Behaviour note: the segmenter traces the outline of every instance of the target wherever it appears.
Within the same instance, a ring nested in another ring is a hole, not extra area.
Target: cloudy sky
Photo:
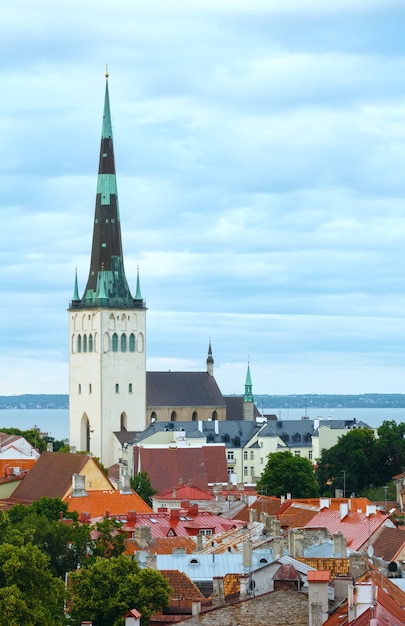
[[[209,337],[212,341],[216,377],[224,393],[242,393],[249,358],[255,394],[405,392],[405,49],[403,0],[110,0],[15,0],[0,7],[0,129],[2,152],[0,171],[2,227],[0,237],[1,279],[0,394],[68,392],[68,306],[77,265],[81,292],[85,288],[89,267],[106,65],[108,69],[126,273],[134,293],[138,263],[143,295],[148,305],[148,369],[204,370]]]

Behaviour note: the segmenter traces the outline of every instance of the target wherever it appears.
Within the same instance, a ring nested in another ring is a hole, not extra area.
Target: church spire
[[[209,340],[208,355],[206,361],[208,375],[209,373],[212,377],[214,374],[214,360],[212,354],[211,341],[211,337]]]
[[[84,294],[80,302],[71,303],[78,308],[85,307],[144,308],[144,300],[132,298],[125,274],[123,254],[115,164],[108,81],[109,72],[106,72],[106,79],[104,105],[95,210],[90,270],[88,279]]]
[[[250,370],[250,366],[248,362],[247,372],[246,374],[245,385],[244,402],[253,402],[254,400],[252,392],[252,384]]]

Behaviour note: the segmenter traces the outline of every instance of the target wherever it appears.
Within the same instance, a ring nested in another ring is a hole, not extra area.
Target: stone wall
[[[206,626],[253,626],[284,626],[308,626],[309,613],[307,595],[298,592],[287,590],[280,590],[252,599],[217,608],[211,611],[180,622],[184,624]]]

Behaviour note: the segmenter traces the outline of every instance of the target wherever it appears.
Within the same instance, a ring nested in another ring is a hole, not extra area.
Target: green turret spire
[[[144,302],[143,301],[141,293],[140,283],[139,270],[139,266],[137,266],[137,278],[136,289],[135,300]]]
[[[252,392],[252,384],[250,372],[250,367],[248,363],[246,378],[245,383],[245,391],[243,401],[246,402],[254,402],[254,400]]]
[[[110,109],[108,78],[108,71],[106,79],[100,153],[97,186],[92,248],[89,276],[83,297],[77,302],[72,302],[73,308],[90,307],[137,308],[146,308],[141,296],[134,299],[131,294],[125,275],[116,177],[112,127]]]
[[[77,267],[75,270],[75,271],[74,292],[72,302],[80,302],[80,298],[78,288]]]

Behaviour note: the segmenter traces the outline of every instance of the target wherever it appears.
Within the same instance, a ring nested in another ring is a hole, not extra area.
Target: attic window
[[[158,520],[155,518],[149,517],[151,518],[149,518],[152,523],[154,524],[158,523]]]
[[[190,565],[197,565],[199,564],[199,560],[195,558],[192,558],[189,562]]]
[[[259,561],[259,563],[264,564],[268,564],[268,560],[266,558],[262,557]]]

